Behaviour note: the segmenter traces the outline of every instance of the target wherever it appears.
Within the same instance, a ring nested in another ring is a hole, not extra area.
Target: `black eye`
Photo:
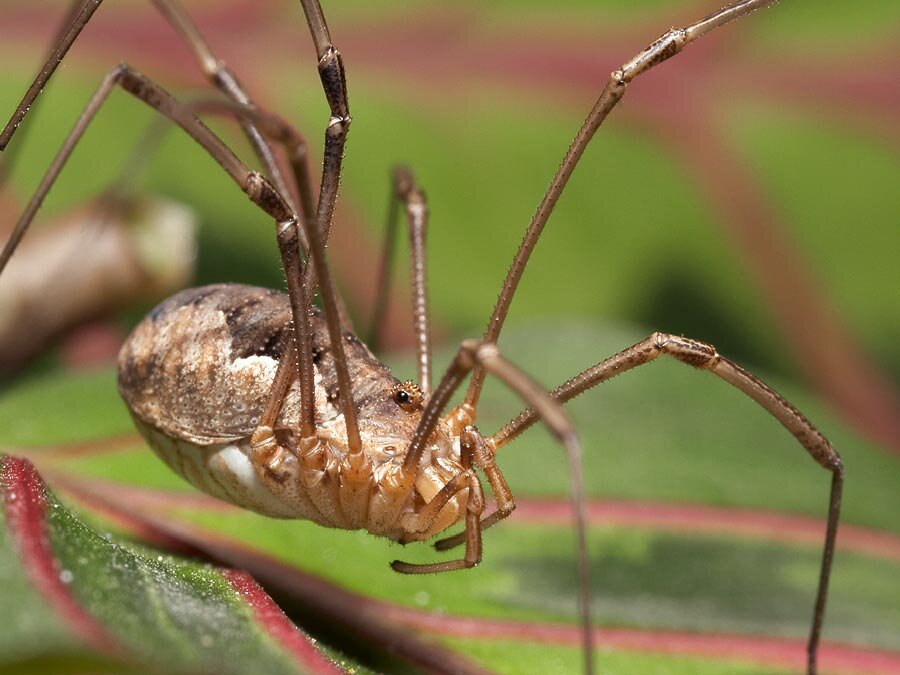
[[[412,412],[421,408],[423,397],[420,389],[416,384],[408,380],[405,382],[395,384],[391,394],[394,401],[400,408],[408,412]]]

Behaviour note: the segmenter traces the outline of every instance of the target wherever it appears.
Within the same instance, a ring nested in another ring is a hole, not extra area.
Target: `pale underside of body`
[[[119,354],[119,388],[143,437],[167,464],[196,487],[216,497],[269,516],[306,519],[330,527],[365,530],[400,541],[424,540],[460,521],[465,514],[467,490],[459,491],[424,529],[416,515],[461,471],[459,438],[447,423],[440,423],[428,443],[412,493],[399,495],[397,480],[409,441],[421,415],[421,408],[405,409],[394,400],[400,383],[353,334],[345,333],[344,339],[355,384],[354,397],[365,454],[362,484],[347,494],[347,444],[344,420],[338,405],[337,381],[324,320],[317,311],[312,312],[318,444],[302,451],[296,434],[300,417],[299,386],[295,380],[286,392],[274,428],[278,444],[290,451],[276,473],[270,470],[254,450],[251,438],[263,413],[281,358],[292,358],[290,309],[287,296],[271,290],[237,285],[215,285],[183,291],[162,303],[143,320],[128,339]]]

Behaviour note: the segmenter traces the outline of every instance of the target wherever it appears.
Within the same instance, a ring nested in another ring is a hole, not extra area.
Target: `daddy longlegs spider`
[[[502,355],[497,343],[518,283],[555,205],[591,138],[636,78],[720,26],[775,2],[771,0],[742,0],[683,28],[670,30],[611,73],[597,101],[568,150],[520,244],[482,338],[464,341],[434,388],[432,381],[424,241],[427,224],[427,202],[411,171],[399,168],[394,175],[394,201],[405,213],[411,246],[414,330],[416,335],[418,383],[397,381],[355,335],[333,281],[324,250],[331,228],[351,117],[343,61],[331,38],[318,0],[300,0],[316,50],[320,78],[330,112],[325,131],[323,170],[317,190],[307,163],[305,140],[285,120],[255,106],[231,70],[219,60],[176,0],[153,0],[153,4],[191,47],[203,72],[226,100],[183,105],[153,81],[124,63],[109,71],[59,151],[0,256],[1,272],[76,144],[111,92],[119,87],[169,119],[200,144],[258,207],[273,219],[288,294],[248,286],[217,285],[183,291],[163,302],[138,325],[119,353],[119,387],[138,429],[165,462],[196,486],[222,499],[270,516],[308,519],[329,527],[366,530],[404,543],[425,540],[464,520],[464,531],[434,544],[441,551],[464,545],[464,556],[451,561],[420,564],[393,561],[394,571],[410,574],[441,572],[476,566],[482,557],[482,531],[510,515],[516,506],[512,492],[495,461],[495,452],[540,420],[567,451],[577,536],[581,615],[586,672],[594,672],[579,440],[561,405],[605,380],[664,355],[716,375],[751,397],[791,433],[815,461],[833,475],[822,564],[808,645],[808,673],[815,673],[844,478],[841,458],[828,441],[799,411],[759,379],[705,343],[659,332],[588,368],[548,393]],[[48,60],[0,136],[0,148],[4,150],[37,96],[102,0],[77,0]],[[481,391],[488,373],[505,383],[529,407],[493,435],[484,436],[475,424]],[[264,170],[252,171],[195,115],[200,111],[237,117]],[[497,508],[486,514],[480,471],[489,481]],[[464,401],[445,413],[451,398],[471,374]],[[275,151],[285,154],[291,171],[282,171]],[[323,310],[311,305],[317,289]]]

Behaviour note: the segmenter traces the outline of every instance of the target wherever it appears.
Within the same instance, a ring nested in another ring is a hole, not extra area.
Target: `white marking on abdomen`
[[[271,492],[260,479],[250,460],[250,439],[242,439],[237,442],[206,445],[198,445],[182,439],[174,439],[136,418],[136,425],[150,446],[171,468],[200,490],[225,501],[269,516],[285,518],[309,518],[308,514],[301,512],[292,504],[287,503]]]

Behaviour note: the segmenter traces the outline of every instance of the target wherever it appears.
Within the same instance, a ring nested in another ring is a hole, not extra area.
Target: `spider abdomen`
[[[395,397],[400,384],[353,334],[343,334],[354,384],[354,400],[371,478],[357,513],[347,513],[339,498],[340,467],[348,448],[335,370],[324,319],[317,310],[312,310],[317,435],[321,452],[314,469],[298,460],[298,434],[301,412],[299,385],[295,380],[282,399],[275,429],[278,444],[290,450],[280,476],[269,475],[254,458],[251,439],[266,408],[280,360],[291,352],[291,314],[287,295],[269,289],[221,284],[185,290],[162,302],[136,327],[121,349],[118,361],[119,388],[139,431],[156,453],[175,471],[198,488],[218,498],[268,516],[311,520],[325,526],[353,529],[359,527],[394,538],[406,537],[400,517],[385,523],[369,506],[378,503],[383,478],[402,464],[406,446],[421,414]],[[430,499],[455,474],[458,451],[441,432],[402,513],[411,513]],[[439,520],[445,528],[460,518],[464,508],[456,498]]]
[[[260,417],[290,330],[290,311],[284,295],[269,290],[235,285],[215,285],[185,290],[171,297],[153,309],[131,334],[120,351],[118,362],[119,389],[133,416],[173,437],[202,444],[233,441],[250,435]]]

